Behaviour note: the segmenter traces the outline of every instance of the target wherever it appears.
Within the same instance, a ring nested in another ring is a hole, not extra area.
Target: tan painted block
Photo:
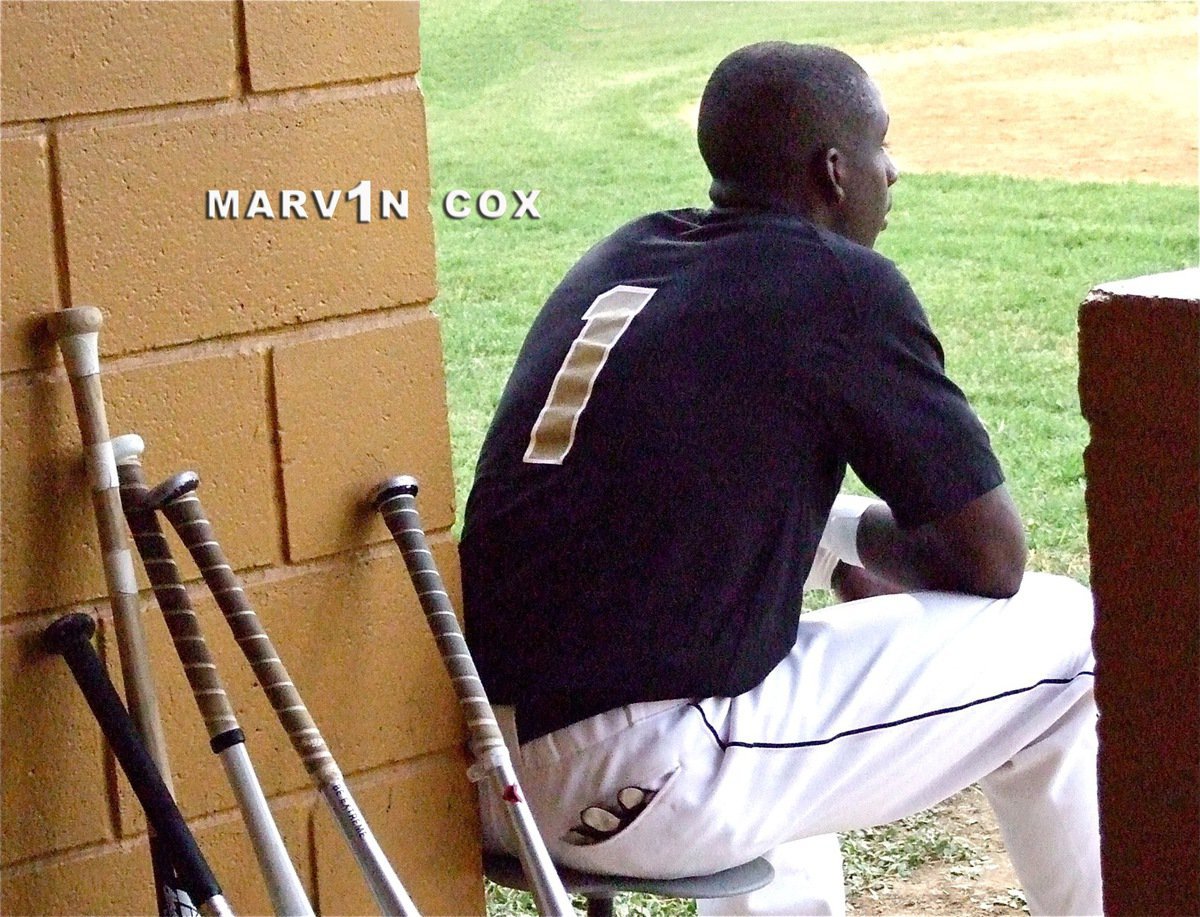
[[[283,578],[273,575],[265,582],[246,584],[247,595],[342,771],[348,774],[392,764],[417,756],[460,746],[464,740],[461,713],[398,553]],[[146,629],[178,803],[187,818],[233,809],[236,803],[218,759],[208,750],[208,737],[161,618],[156,614],[146,616]],[[225,689],[232,702],[263,790],[270,797],[311,787],[311,781],[211,597],[199,590],[192,601]],[[119,802],[123,837],[145,829],[133,792],[122,783]],[[434,548],[452,596],[460,596],[455,546],[444,540]],[[109,667],[116,678],[115,650]]]
[[[61,914],[148,915],[156,912],[154,886],[147,841],[144,836],[137,842],[99,848],[68,858],[59,858],[47,863],[34,863],[0,875],[0,895],[5,913],[14,915]]]
[[[232,562],[239,568],[269,564],[280,558],[280,528],[274,495],[274,453],[267,407],[264,355],[236,353],[191,361],[104,373],[103,382],[111,434],[137,432],[146,439],[145,470],[150,483],[185,469],[197,470],[203,479],[200,494]],[[65,378],[11,376],[4,380],[2,394],[3,451],[0,496],[5,523],[0,531],[4,617],[106,595],[88,482],[85,476],[76,416]],[[176,552],[191,579],[199,576],[176,540]]]
[[[418,36],[418,2],[361,2],[354,0],[306,0],[283,2],[277,0],[249,0],[244,4],[251,84],[255,92],[416,73],[420,63]]]
[[[272,426],[268,411],[267,372],[264,354],[233,352],[213,357],[124,371],[105,381],[112,435],[135,431],[145,438],[144,472],[151,485],[182,470],[194,470],[201,476],[199,495],[229,559],[237,570],[266,565],[281,559],[280,523],[275,494],[275,455]],[[175,552],[191,578],[200,577],[180,543],[175,541]]]
[[[154,912],[154,895],[147,836],[143,834],[134,839],[62,861],[22,868],[4,877],[2,891],[6,914],[149,914]],[[238,914],[268,914],[274,912],[251,842],[242,821],[233,815],[203,827],[191,826],[197,842],[230,905]],[[307,803],[286,808],[275,807],[274,814],[290,856],[309,897],[313,896],[309,825],[312,806]]]
[[[238,87],[233,4],[201,2],[7,2],[3,3],[3,24],[0,60],[4,90],[3,121],[52,118],[77,113],[117,110],[229,96]]]
[[[53,341],[46,332],[41,316],[59,307],[46,137],[41,135],[0,140],[0,159],[4,160],[0,174],[0,235],[0,367],[6,372],[29,367],[52,365],[56,357]]]
[[[0,613],[5,619],[40,609],[56,607],[104,594],[105,589],[90,493],[83,464],[80,435],[66,378],[52,381],[44,377],[9,376],[0,384],[0,443],[0,516],[5,522],[0,528]]]
[[[352,335],[282,346],[275,350],[274,369],[286,504],[288,554],[293,561],[337,552],[370,542],[391,539],[386,527],[366,502],[376,484],[395,474],[415,474],[421,485],[419,504],[425,525],[430,532],[453,524],[454,498],[440,335],[436,318],[422,310],[391,326]]]
[[[112,836],[102,734],[64,660],[40,647],[41,632],[52,618],[6,628],[0,638],[0,683],[2,687],[0,778],[2,841],[0,847],[5,865],[59,849],[101,841]],[[4,913],[30,913],[16,908],[5,895]],[[33,912],[44,912],[41,905]]]
[[[210,752],[208,738],[162,616],[152,599],[143,604],[141,620],[146,641],[159,717],[166,744],[171,786],[178,805],[186,817],[236,809],[236,799],[224,777],[224,771],[217,757]],[[147,830],[147,821],[133,790],[110,751],[107,765],[114,775],[117,836],[133,839]],[[101,620],[99,628],[99,640],[110,678],[124,698],[125,694],[115,628],[111,620]],[[204,627],[205,636],[216,654],[223,642],[225,628],[216,611],[205,603],[203,591],[197,590],[194,605],[208,626]],[[216,660],[226,672],[232,663],[240,662],[240,654],[227,653]]]
[[[423,107],[416,85],[382,94],[365,87],[352,96],[324,94],[303,102],[277,101],[158,123],[83,128],[63,134],[60,141],[64,215],[74,301],[102,303],[110,312],[110,331],[102,345],[106,353],[132,351],[428,301],[434,295],[434,258]],[[238,190],[241,219],[206,219],[207,191]],[[409,192],[409,218],[380,218],[382,190]],[[281,191],[304,191],[306,219],[282,218]],[[275,218],[244,218],[255,190],[265,191]],[[371,182],[367,223],[359,223],[359,205],[344,195],[365,181]],[[337,190],[340,199],[330,219],[321,219],[311,193],[316,188],[326,201]]]
[[[485,914],[481,869],[479,828],[474,789],[465,776],[465,762],[459,754],[450,753],[420,760],[390,776],[350,781],[351,789],[396,873],[421,914]],[[343,914],[374,913],[378,911],[341,837],[327,813],[314,813],[314,844],[321,913]]]

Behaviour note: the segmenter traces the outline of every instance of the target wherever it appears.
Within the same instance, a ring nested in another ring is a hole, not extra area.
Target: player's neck
[[[800,217],[819,225],[828,228],[827,213],[811,196],[800,190],[790,194],[776,191],[748,187],[737,183],[714,179],[710,187],[709,195],[715,207],[726,209],[747,209]]]

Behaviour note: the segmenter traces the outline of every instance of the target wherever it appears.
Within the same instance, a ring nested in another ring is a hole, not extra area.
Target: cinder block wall
[[[436,292],[416,3],[302,2],[5,2],[0,9],[2,200],[2,524],[0,906],[5,914],[150,913],[154,908],[144,820],[63,662],[38,648],[43,627],[66,611],[85,610],[99,619],[98,645],[119,685],[117,656],[69,385],[43,319],[52,310],[90,303],[103,309],[102,369],[111,430],[146,438],[145,470],[152,482],[186,468],[200,472],[202,498],[230,557],[390,859],[424,913],[469,913],[483,910],[475,809],[465,774],[459,714],[397,551],[363,497],[386,475],[411,472],[422,480],[421,507],[444,573],[457,589],[457,556],[449,533],[454,511],[439,325],[427,307]],[[320,913],[373,913],[374,904],[189,559],[173,542],[291,854]],[[271,911],[252,850],[144,578],[144,612],[177,796],[233,905],[241,914]],[[307,202],[308,219],[206,219],[206,192],[239,189],[243,216],[253,190],[266,190],[277,218],[281,189],[346,193],[364,180],[372,182],[371,222],[345,201],[327,221]],[[380,219],[378,192],[408,190],[408,218]]]
[[[1092,438],[1085,452],[1089,541],[1097,619],[1095,635],[1100,746],[1099,774],[1106,914],[1200,914],[1200,537],[1200,268],[1102,285],[1085,300],[1080,315],[1080,395]]]

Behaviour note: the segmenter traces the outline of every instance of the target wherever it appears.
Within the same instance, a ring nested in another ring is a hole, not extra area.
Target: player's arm
[[[861,589],[897,586],[904,590],[933,589],[1000,597],[1012,596],[1021,585],[1026,555],[1022,520],[1002,482],[1004,477],[986,431],[961,390],[947,377],[942,349],[915,294],[891,263],[879,258],[861,263],[859,311],[837,340],[845,346],[831,366],[827,391],[831,428],[841,443],[843,455],[860,480],[887,502],[867,504],[845,494],[836,500],[821,542],[842,560],[863,567],[877,581],[849,584]]]
[[[1000,598],[1010,597],[1019,589],[1026,561],[1025,538],[1020,516],[1005,486],[1001,484],[948,516],[908,530],[899,527],[886,504],[876,501],[865,507],[858,519],[855,540],[859,561],[874,585],[850,570],[842,579],[848,592],[876,589],[875,595],[893,586],[904,590],[933,589],[968,593]]]

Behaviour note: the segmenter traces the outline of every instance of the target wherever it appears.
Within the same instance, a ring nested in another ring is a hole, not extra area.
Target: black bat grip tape
[[[372,503],[380,513],[400,550],[419,600],[434,636],[467,721],[470,747],[478,760],[487,761],[493,759],[493,750],[505,750],[504,740],[468,646],[463,635],[425,535],[415,501],[419,483],[412,476],[396,476],[384,482],[372,494]]]
[[[180,878],[194,901],[205,902],[222,894],[221,890],[208,864],[139,735],[132,719],[116,691],[98,654],[90,642],[95,630],[95,622],[88,614],[74,613],[60,618],[50,625],[43,634],[44,644],[48,650],[63,656],[130,783],[156,834],[167,846]]]

